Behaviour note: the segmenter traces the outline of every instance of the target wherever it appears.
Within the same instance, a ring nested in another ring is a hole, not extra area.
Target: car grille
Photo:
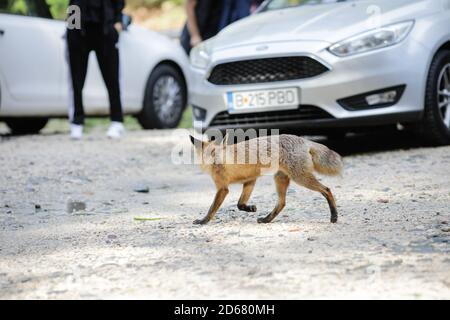
[[[273,82],[302,79],[317,76],[329,70],[328,68],[319,62],[309,57],[301,56],[296,57],[287,57],[269,58],[231,62],[217,65],[212,71],[209,77],[208,81],[217,85],[226,85],[249,84]]]
[[[332,116],[323,110],[317,107],[304,105],[294,110],[288,110],[265,112],[238,114],[230,114],[226,111],[217,114],[209,126],[214,127],[222,127],[233,126],[237,127],[243,125],[257,125],[272,124],[276,123],[279,124],[291,122],[295,122],[305,120],[334,119]]]

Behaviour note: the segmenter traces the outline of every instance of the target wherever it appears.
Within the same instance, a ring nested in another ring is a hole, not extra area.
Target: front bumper
[[[190,101],[191,105],[207,110],[204,119],[194,119],[194,127],[199,132],[211,127],[219,129],[236,128],[280,128],[291,127],[300,129],[314,127],[349,127],[418,121],[423,109],[424,91],[427,75],[429,51],[419,43],[410,38],[398,45],[375,51],[344,58],[337,57],[326,50],[330,44],[325,42],[316,41],[267,43],[267,50],[262,53],[257,50],[262,45],[254,45],[224,50],[213,53],[211,65],[207,70],[192,69],[191,76]],[[208,76],[214,66],[223,63],[233,61],[295,55],[312,57],[326,66],[331,70],[315,77],[301,80],[239,85],[214,85],[207,81]],[[276,116],[273,121],[259,122],[254,113],[262,114],[281,111],[281,108],[267,108],[243,112],[255,120],[245,122],[222,122],[212,121],[228,112],[225,94],[231,91],[275,89],[295,86],[299,88],[301,99],[299,110],[306,106],[313,106],[328,115],[327,120],[322,117],[297,118],[278,120]],[[388,107],[349,111],[339,105],[338,100],[368,92],[401,85],[407,86],[400,100],[394,105]]]

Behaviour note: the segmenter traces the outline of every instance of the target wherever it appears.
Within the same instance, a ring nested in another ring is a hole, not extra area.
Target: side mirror
[[[123,29],[126,31],[131,24],[132,22],[132,17],[128,15],[124,14],[122,16],[122,21]]]

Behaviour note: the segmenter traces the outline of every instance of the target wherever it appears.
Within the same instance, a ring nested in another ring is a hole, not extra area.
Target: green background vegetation
[[[170,2],[178,6],[183,4],[185,0],[126,0],[126,4],[131,8],[141,7],[154,8],[160,7],[163,3],[168,2]]]
[[[126,0],[126,4],[128,8],[132,10],[140,7],[144,7],[149,9],[160,8],[163,3],[170,3],[175,6],[179,6],[183,4],[185,0]],[[63,19],[66,14],[66,9],[70,0],[46,0],[46,1],[50,8],[53,17],[59,19]],[[27,14],[27,0],[6,0],[11,11],[20,14]]]
[[[89,117],[86,119],[85,126],[86,132],[98,131],[106,131],[110,124],[110,120],[106,117]],[[65,132],[69,130],[69,125],[67,119],[51,119],[49,123],[44,130],[46,132]],[[125,119],[124,124],[127,130],[128,131],[143,130],[134,116],[126,116]],[[184,113],[183,117],[179,125],[179,128],[192,128],[192,111],[189,106]]]

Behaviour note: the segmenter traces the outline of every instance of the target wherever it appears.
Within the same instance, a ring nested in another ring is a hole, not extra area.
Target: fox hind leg
[[[289,177],[285,174],[280,171],[275,174],[274,180],[275,178],[276,187],[278,195],[278,200],[277,204],[273,210],[270,214],[263,218],[260,218],[256,221],[259,223],[269,223],[274,220],[277,216],[283,209],[285,207],[286,199],[286,194],[290,181]]]
[[[305,187],[311,190],[319,192],[325,197],[328,203],[330,209],[331,215],[330,219],[331,223],[336,223],[338,219],[338,214],[334,197],[330,189],[319,182],[316,177],[312,174],[305,173],[300,177],[296,177],[298,176],[291,177],[294,181],[300,185]]]
[[[237,205],[239,210],[247,212],[256,212],[257,210],[256,206],[254,205],[248,205],[247,203],[255,186],[256,180],[252,180],[243,184],[243,190]]]

